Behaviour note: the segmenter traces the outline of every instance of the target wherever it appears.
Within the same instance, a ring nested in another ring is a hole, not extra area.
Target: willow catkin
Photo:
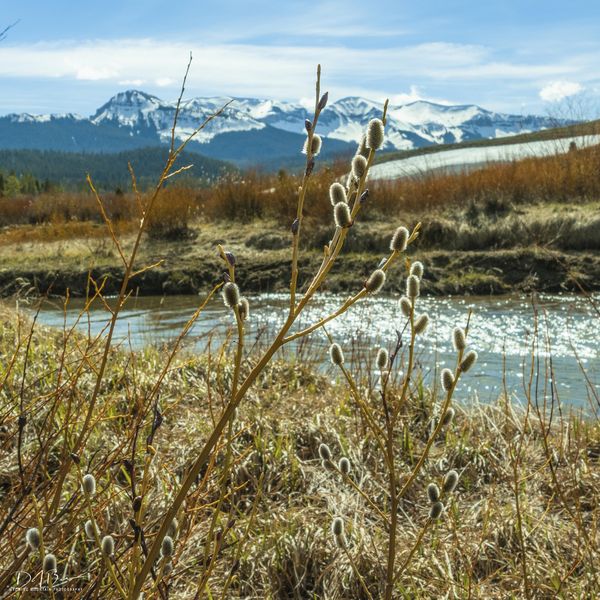
[[[460,365],[461,371],[465,373],[470,370],[477,360],[478,356],[476,351],[470,349],[465,355]]]
[[[249,312],[250,308],[249,306],[249,302],[246,297],[242,297],[238,305],[238,310],[240,317],[241,321],[246,321],[249,316]]]
[[[379,348],[376,359],[376,365],[379,370],[383,370],[388,368],[389,362],[389,354],[386,348]]]
[[[339,459],[338,467],[339,471],[344,475],[348,475],[351,469],[351,464],[348,458],[347,457],[343,457]]]
[[[406,295],[412,300],[419,296],[420,292],[420,280],[416,275],[412,274],[407,278],[406,283]]]
[[[39,549],[41,542],[41,537],[39,529],[35,528],[29,528],[26,533],[26,541],[32,550],[36,550]]]
[[[329,189],[329,193],[330,201],[333,206],[341,202],[347,203],[347,199],[346,192],[344,186],[337,182],[336,182],[331,185]]]
[[[403,315],[408,318],[410,317],[412,310],[412,303],[411,301],[408,297],[404,296],[400,298],[399,303],[400,308]]]
[[[179,528],[179,523],[177,519],[178,518],[173,518],[171,522],[167,531],[167,535],[174,539],[177,535]]]
[[[101,549],[103,556],[110,557],[114,555],[115,545],[113,537],[111,535],[107,535],[102,538],[101,543]]]
[[[332,363],[336,366],[341,366],[344,362],[344,356],[343,352],[341,348],[338,343],[333,343],[329,349],[330,359]]]
[[[444,510],[444,506],[441,501],[436,501],[438,502],[433,503],[430,510],[429,514],[429,518],[433,520],[436,520],[440,518]]]
[[[344,228],[349,228],[352,224],[352,218],[349,206],[346,202],[338,202],[334,207],[334,220],[337,227]]]
[[[344,535],[344,523],[342,518],[341,517],[337,517],[333,519],[332,524],[332,534],[336,537],[338,537]]]
[[[317,134],[313,134],[311,146],[311,156],[317,156],[320,152],[322,145],[322,141],[321,137]],[[306,154],[308,153],[308,136],[304,143],[303,149],[303,153]]]
[[[360,155],[355,155],[352,160],[352,172],[355,178],[359,179],[363,178],[367,171],[368,164],[366,159]]]
[[[391,240],[390,245],[390,250],[393,252],[402,252],[406,249],[410,233],[406,227],[398,227],[394,233]]]
[[[172,556],[174,552],[174,544],[173,540],[170,536],[166,535],[162,541],[161,548],[161,552],[162,556],[167,558]]]
[[[421,334],[427,329],[429,322],[429,315],[425,313],[418,316],[414,321],[414,331],[416,335]]]
[[[455,414],[455,412],[454,408],[450,407],[451,408],[448,408],[444,415],[442,419],[442,426],[445,427],[449,426],[452,422],[454,418]]]
[[[383,145],[384,139],[384,127],[383,122],[379,119],[372,119],[369,123],[367,128],[366,141],[366,145],[369,149],[378,150]]]
[[[330,449],[328,445],[324,443],[321,443],[318,449],[319,455],[322,460],[331,460],[332,456],[331,450]]]
[[[416,261],[411,264],[411,265],[409,274],[418,277],[420,280],[423,276],[424,268],[422,263],[420,261]]]
[[[438,486],[434,483],[430,483],[427,488],[427,493],[430,503],[434,503],[438,501],[440,497],[440,490]]]
[[[449,392],[452,390],[454,383],[454,376],[451,370],[447,368],[444,368],[441,373],[441,381],[444,391]]]
[[[57,570],[57,561],[55,555],[51,553],[49,553],[44,556],[43,565],[43,572],[53,572]]]
[[[369,158],[370,151],[366,144],[366,134],[363,134],[361,137],[358,148],[357,147],[356,155],[360,155],[367,159]]]
[[[91,520],[87,520],[84,525],[84,529],[86,536],[89,540],[95,540],[97,535],[98,537],[100,533],[98,528]]]
[[[225,305],[230,308],[233,308],[239,304],[240,300],[240,293],[237,284],[232,282],[228,282],[224,284],[222,291],[222,297]]]
[[[386,276],[385,272],[381,269],[376,269],[369,277],[365,283],[365,288],[368,293],[373,294],[378,293],[382,288],[386,280]]]
[[[453,331],[453,346],[456,351],[464,351],[466,347],[466,338],[465,331],[459,327],[455,327]]]
[[[93,496],[96,491],[96,480],[92,474],[86,474],[82,480],[82,488],[85,493],[89,496]]]
[[[443,489],[444,493],[449,493],[453,492],[456,488],[459,480],[459,476],[456,470],[451,470],[446,474],[443,485]]]

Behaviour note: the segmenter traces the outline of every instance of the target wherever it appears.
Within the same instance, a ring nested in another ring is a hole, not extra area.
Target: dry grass
[[[494,164],[472,171],[451,173],[431,172],[400,180],[370,182],[371,199],[370,218],[411,212],[420,216],[459,207],[474,206],[476,210],[492,216],[512,212],[514,206],[544,203],[583,203],[600,199],[600,147],[592,147],[554,156],[528,159],[505,164]],[[163,208],[157,207],[155,224],[166,223],[154,229],[154,237],[186,237],[189,223],[199,218],[208,222],[216,220],[247,222],[257,219],[293,219],[301,176],[281,171],[276,175],[254,171],[223,178],[209,188],[194,189],[175,187],[166,190]],[[31,224],[49,224],[48,234],[54,225],[75,220],[101,223],[96,202],[91,195],[61,193],[30,197],[0,198],[0,225]],[[319,224],[330,219],[329,203],[325,201],[331,181],[344,175],[346,168],[342,162],[316,169],[305,205],[306,217]],[[107,213],[113,222],[138,220],[134,195],[108,195],[105,200]]]
[[[334,545],[329,530],[333,515],[345,516],[350,557],[356,562],[373,597],[382,595],[384,561],[381,553],[386,535],[369,506],[340,477],[321,468],[317,446],[326,441],[336,457],[349,456],[353,479],[364,491],[385,504],[386,473],[378,452],[362,435],[360,421],[347,388],[297,365],[278,362],[266,369],[240,411],[231,448],[232,469],[223,483],[229,491],[216,515],[225,449],[223,445],[204,485],[191,494],[181,514],[173,574],[168,580],[168,597],[193,598],[207,560],[217,551],[207,589],[217,598],[231,575],[226,598],[361,598],[365,597],[345,554]],[[426,534],[422,546],[400,578],[397,595],[412,598],[451,597],[492,598],[521,597],[522,583],[511,454],[518,439],[522,443],[518,488],[530,585],[534,597],[593,598],[600,590],[593,562],[598,542],[597,527],[600,480],[598,423],[584,421],[574,414],[557,418],[549,428],[550,462],[547,457],[539,418],[502,399],[496,406],[472,404],[459,406],[454,426],[436,444],[412,491],[401,506],[398,548],[400,565],[428,516],[426,485],[453,467],[461,473],[459,487],[444,519]],[[44,490],[63,459],[60,440],[67,407],[56,407],[59,349],[65,348],[64,365],[76,364],[86,343],[76,335],[63,347],[63,333],[37,328],[29,350],[34,359],[25,370],[25,353],[20,351],[12,368],[2,364],[0,463],[0,518],[12,517],[0,540],[3,572],[23,547],[24,529],[11,523],[31,523],[31,499],[22,502],[16,457],[18,404],[24,371],[24,403],[28,420],[22,447],[24,465],[41,460],[44,466],[34,484],[38,503],[45,504]],[[84,470],[94,471],[99,485],[93,508],[102,533],[112,532],[120,554],[133,541],[129,465],[131,436],[147,431],[153,415],[140,415],[137,409],[163,367],[164,353],[151,349],[138,354],[113,350],[94,430],[88,444]],[[153,436],[147,485],[147,536],[164,509],[230,390],[232,363],[217,351],[213,356],[182,357],[168,370],[159,404],[164,420]],[[93,542],[85,542],[81,529],[85,518],[76,475],[72,472],[65,489],[66,510],[59,512],[60,526],[54,527],[43,543],[57,554],[60,567],[80,590],[69,597],[82,598],[95,589],[104,598],[112,597],[108,581],[85,575],[99,558]],[[415,386],[406,410],[411,434],[396,439],[399,471],[409,474],[425,442],[437,397]],[[25,344],[32,322],[2,311],[2,354],[10,357],[16,344]],[[73,391],[71,410],[81,418],[90,392],[92,363]],[[20,569],[36,572],[40,561],[31,553]],[[588,547],[579,532],[583,525],[594,547]],[[52,443],[40,449],[38,435],[42,432]]]

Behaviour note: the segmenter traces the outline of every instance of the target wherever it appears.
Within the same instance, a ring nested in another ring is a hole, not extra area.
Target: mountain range
[[[90,117],[82,117],[71,113],[48,115],[12,114],[0,117],[0,149],[29,149],[84,153],[113,153],[163,145],[169,143],[176,104],[141,91],[131,90],[116,94]],[[249,98],[210,97],[191,99],[182,105],[175,134],[178,140],[183,139],[209,116],[231,100],[230,105],[200,132],[188,149],[208,157],[232,162],[240,166],[257,165],[291,165],[301,160],[300,151],[305,137],[304,122],[312,113],[299,103]],[[509,136],[569,124],[569,122],[533,115],[513,115],[489,111],[475,105],[443,105],[425,101],[389,106],[384,151],[408,150],[432,145]],[[346,97],[328,105],[319,118],[318,130],[324,138],[323,153],[326,157],[351,153],[370,119],[381,116],[383,107],[381,103],[358,97]]]

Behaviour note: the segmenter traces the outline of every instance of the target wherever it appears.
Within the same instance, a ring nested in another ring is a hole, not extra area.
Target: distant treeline
[[[56,151],[30,150],[0,150],[0,173],[3,182],[0,191],[5,196],[24,194],[33,194],[54,189],[79,190],[87,187],[85,176],[89,173],[99,189],[113,190],[129,188],[131,184],[128,163],[132,164],[139,186],[144,188],[154,181],[161,172],[167,157],[168,149],[163,147],[154,147],[121,152],[113,154],[93,153],[75,153]],[[194,152],[184,152],[178,159],[177,166],[194,165],[191,169],[181,174],[180,178],[191,184],[205,185],[212,183],[220,177],[236,169],[226,162],[205,157]]]

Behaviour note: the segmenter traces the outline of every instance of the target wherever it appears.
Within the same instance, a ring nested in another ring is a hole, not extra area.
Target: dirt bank
[[[535,248],[484,251],[418,252],[414,256],[425,263],[427,273],[422,293],[434,295],[484,295],[536,290],[545,292],[578,291],[577,281],[589,290],[600,289],[600,256],[594,252],[567,253]],[[4,263],[0,269],[0,295],[6,296],[25,291],[36,294],[64,295],[68,288],[72,295],[85,296],[89,272],[96,281],[106,280],[104,289],[107,294],[117,293],[124,270],[111,260],[90,268],[82,261],[67,260],[57,261],[40,261],[35,265],[16,261],[12,265]],[[206,291],[219,280],[223,267],[213,251],[203,256],[187,256],[182,247],[181,253],[168,253],[163,264],[136,277],[132,287],[140,295],[165,295],[191,294]],[[246,252],[238,248],[238,281],[245,292],[269,292],[286,290],[289,282],[290,263],[287,251],[277,249]],[[363,252],[346,254],[333,271],[324,289],[335,292],[356,290],[380,260],[381,255]],[[300,281],[307,283],[319,264],[320,254],[310,252],[301,263]],[[404,265],[396,265],[386,287],[387,291],[399,291],[403,284],[402,272]]]

